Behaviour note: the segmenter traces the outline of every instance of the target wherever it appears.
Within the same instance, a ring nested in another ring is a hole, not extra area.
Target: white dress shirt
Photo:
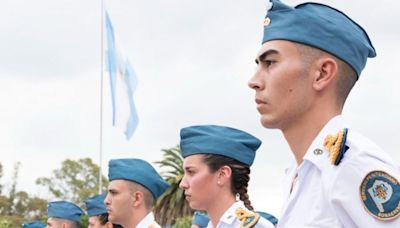
[[[342,227],[350,228],[355,227],[369,228],[376,227],[383,227],[387,228],[394,227],[400,228],[400,217],[385,221],[380,220],[371,215],[364,207],[360,194],[360,186],[365,176],[370,172],[376,170],[382,170],[400,181],[400,169],[399,165],[376,145],[344,124],[341,116],[337,116],[332,119],[321,131],[312,143],[304,156],[303,161],[300,165],[294,164],[287,171],[284,186],[285,201],[277,227],[294,227],[298,228],[311,227],[327,227],[331,228]],[[336,166],[330,163],[329,156],[329,152],[325,149],[323,145],[325,137],[330,134],[335,134],[345,127],[349,128],[347,136],[346,144],[349,148],[345,154],[340,164]]]
[[[161,228],[160,225],[155,222],[153,213],[151,211],[149,214],[140,221],[136,227],[137,228]]]
[[[237,201],[229,208],[227,209],[220,219],[220,220],[215,228],[236,228],[240,227],[240,221],[236,216],[236,211],[239,207],[240,208],[244,209],[250,212],[251,211],[247,210],[243,202],[241,201]],[[271,222],[266,219],[262,217],[260,217],[258,221],[253,227],[256,228],[273,228],[275,227]],[[214,228],[213,223],[212,225],[211,220],[208,224],[207,228]]]

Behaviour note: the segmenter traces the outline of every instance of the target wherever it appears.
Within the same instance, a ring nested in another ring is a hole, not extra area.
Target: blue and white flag
[[[107,70],[109,73],[109,77],[111,90],[112,110],[113,117],[112,122],[114,126],[122,127],[128,141],[133,134],[138,124],[138,118],[133,98],[133,95],[137,85],[137,78],[133,68],[127,58],[123,56],[121,51],[117,47],[114,31],[109,15],[106,10],[106,18],[105,22],[107,42],[106,59]]]

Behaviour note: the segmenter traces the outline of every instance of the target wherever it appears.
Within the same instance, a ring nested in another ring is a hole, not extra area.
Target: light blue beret
[[[194,217],[192,223],[192,225],[197,225],[202,228],[208,227],[207,226],[209,222],[209,218],[208,215],[199,211],[195,211],[194,213]]]
[[[85,202],[86,207],[87,209],[87,213],[89,217],[99,215],[105,214],[107,213],[107,209],[105,204],[104,203],[104,199],[105,201],[106,194],[100,194],[102,195],[97,195],[86,199]]]
[[[109,161],[109,172],[108,176],[110,181],[118,179],[127,180],[135,182],[142,185],[148,189],[152,194],[155,199],[156,199],[166,191],[169,185],[157,172],[149,163],[143,160],[139,159],[114,159]]]
[[[53,201],[55,202],[50,202],[48,205],[48,217],[51,217],[64,219],[79,222],[81,221],[81,217],[84,213],[80,207],[70,202],[64,201]]]
[[[246,132],[236,129],[228,127],[213,125],[200,125],[198,126],[192,126],[181,129],[180,134],[181,139],[180,143],[181,153],[184,158],[191,155],[198,154],[211,154],[222,155],[231,158],[248,165],[251,166],[254,160],[256,151],[261,144],[260,140]]]
[[[359,76],[366,64],[367,58],[376,56],[375,50],[365,30],[359,25],[342,12],[329,6],[318,3],[305,3],[292,7],[284,4],[278,0],[271,0],[272,7],[267,12],[264,22],[264,33],[262,43],[272,40],[288,40],[312,46],[325,51],[339,58],[351,66]]]
[[[22,224],[22,228],[45,228],[46,226],[47,225],[39,221],[35,221],[30,223],[24,224]]]
[[[274,216],[268,213],[259,211],[256,211],[256,213],[260,214],[260,216],[266,219],[272,223],[272,224],[276,225],[278,223],[278,219]]]

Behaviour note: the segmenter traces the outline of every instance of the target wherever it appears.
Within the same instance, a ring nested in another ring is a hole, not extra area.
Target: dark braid
[[[225,156],[212,154],[205,154],[203,160],[207,165],[212,173],[218,171],[221,167],[226,165],[230,167],[232,171],[231,184],[231,191],[234,195],[239,194],[241,199],[244,203],[247,209],[253,210],[247,191],[248,184],[250,179],[250,170],[249,166],[234,159]]]
[[[250,175],[250,168],[246,166],[239,166],[235,165],[233,169],[231,165],[232,173],[232,189],[235,193],[239,193],[240,194],[240,198],[244,203],[247,209],[251,210],[255,210],[251,204],[247,190],[248,185],[250,178],[249,173]]]

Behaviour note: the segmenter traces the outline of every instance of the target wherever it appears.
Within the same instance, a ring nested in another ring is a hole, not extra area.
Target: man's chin
[[[270,119],[268,119],[265,117],[261,116],[260,118],[260,122],[261,124],[264,128],[273,129],[280,129],[279,126],[279,124],[277,122]]]
[[[108,214],[108,220],[112,223],[116,223],[116,220],[112,215]]]

